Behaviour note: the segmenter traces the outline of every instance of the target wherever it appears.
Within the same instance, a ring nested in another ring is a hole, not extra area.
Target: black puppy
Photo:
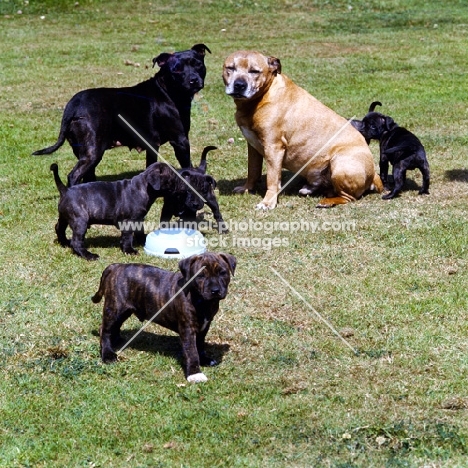
[[[160,218],[161,224],[168,224],[173,217],[178,217],[183,225],[185,223],[192,225],[196,224],[197,220],[196,218],[197,212],[189,208],[185,200],[186,196],[183,192],[176,195],[165,196]],[[206,194],[206,203],[211,210],[216,221],[219,234],[228,232],[227,226],[222,217],[214,191],[216,184],[213,178],[214,184],[211,191]],[[206,158],[208,152],[218,148],[214,146],[208,146],[203,149],[200,163],[198,167],[189,169],[191,173],[206,174],[207,163]],[[184,172],[188,170],[184,169]]]
[[[153,65],[157,63],[161,70],[152,78],[132,87],[116,88],[99,88],[83,90],[72,97],[65,108],[58,140],[53,146],[33,152],[33,155],[51,154],[68,140],[78,161],[68,176],[68,185],[72,186],[82,181],[87,182],[96,180],[95,169],[106,150],[118,146],[125,146],[139,150],[146,150],[146,167],[157,160],[157,154],[152,153],[150,146],[157,152],[162,144],[169,142],[174,149],[176,157],[182,168],[187,168],[191,166],[189,138],[191,102],[195,94],[203,88],[206,71],[204,60],[205,52],[210,51],[205,44],[196,44],[190,50],[173,53],[163,53],[153,59]],[[148,142],[149,146],[130,128],[126,125],[122,117]]]
[[[351,124],[358,129],[368,142],[372,139],[379,140],[380,150],[380,176],[384,185],[387,186],[389,163],[393,165],[393,171],[394,187],[390,192],[382,197],[384,199],[391,199],[398,195],[401,191],[405,183],[407,170],[420,169],[423,180],[419,194],[429,194],[430,176],[429,164],[426,155],[425,149],[419,139],[411,132],[405,128],[400,126],[390,117],[374,111],[375,105],[382,105],[377,101],[371,104],[370,112],[360,121],[355,121]]]
[[[363,132],[365,131],[363,127],[363,124],[361,120],[354,119],[350,121],[351,125],[357,129],[365,138],[367,144],[371,143],[370,142],[370,139],[366,137]],[[375,108],[377,105],[382,106],[381,102],[377,101],[373,101],[375,102],[372,102],[369,108],[368,113],[374,112]]]
[[[180,171],[180,177],[172,167],[162,163],[153,163],[145,171],[131,179],[126,179],[113,182],[90,182],[67,188],[62,182],[58,173],[58,166],[54,163],[50,168],[54,175],[55,182],[60,194],[60,198],[58,206],[59,216],[55,229],[59,243],[63,246],[70,246],[76,254],[88,260],[94,260],[99,257],[85,249],[84,240],[88,227],[93,224],[113,225],[121,231],[120,247],[125,254],[136,254],[137,252],[133,247],[133,236],[139,243],[144,242],[144,235],[143,222],[145,217],[155,200],[160,197],[178,196],[183,192],[185,205],[191,210],[200,210],[204,204],[202,197],[206,199],[211,192],[214,180],[211,176],[193,172],[188,170]],[[69,225],[73,232],[71,242],[66,238],[66,230]]]
[[[100,343],[102,360],[107,363],[117,360],[115,350],[121,339],[120,330],[123,323],[133,314],[141,321],[150,320],[179,334],[185,363],[186,378],[190,382],[203,382],[207,379],[200,369],[200,365],[216,365],[216,362],[205,355],[205,339],[213,319],[219,308],[219,302],[226,297],[231,276],[236,268],[236,258],[230,254],[204,253],[179,261],[180,272],[175,273],[152,266],[139,264],[113,264],[107,267],[102,274],[99,289],[91,300],[96,304],[105,296],[102,321],[100,329]]]

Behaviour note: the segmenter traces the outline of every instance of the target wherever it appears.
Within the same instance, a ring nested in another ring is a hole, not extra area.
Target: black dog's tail
[[[375,102],[372,102],[369,108],[369,111],[367,112],[374,112],[376,106],[379,105],[377,106],[382,106],[382,103],[378,101],[373,101]]]
[[[32,155],[47,155],[52,153],[62,146],[65,141],[65,134],[68,127],[71,121],[71,118],[67,118],[64,113],[62,120],[60,131],[57,142],[53,145],[37,151],[33,152]]]
[[[206,146],[203,150],[200,163],[197,169],[203,173],[206,173],[207,164],[206,157],[208,152],[212,150],[216,150],[218,148],[215,146]]]
[[[60,178],[58,171],[58,166],[55,162],[50,166],[50,170],[53,172],[54,176],[55,183],[60,194],[60,196],[63,196],[67,191],[68,190],[66,186],[65,186]]]

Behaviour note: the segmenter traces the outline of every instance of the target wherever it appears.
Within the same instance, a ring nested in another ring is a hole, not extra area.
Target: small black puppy
[[[211,53],[205,44],[196,44],[189,50],[172,53],[163,53],[153,59],[153,65],[158,64],[160,70],[150,79],[131,87],[115,88],[97,88],[84,90],[75,94],[65,107],[58,140],[53,146],[36,151],[32,155],[51,154],[68,140],[78,161],[68,176],[68,186],[74,186],[82,180],[88,182],[96,180],[95,169],[101,160],[105,151],[118,146],[125,146],[139,150],[146,150],[146,167],[157,160],[157,154],[153,154],[151,147],[157,152],[163,143],[170,142],[181,167],[186,168],[191,166],[189,138],[191,105],[194,95],[203,88],[206,71],[204,60],[206,50]],[[122,118],[126,120],[148,142],[149,146],[130,128],[126,125]]]
[[[200,255],[194,255],[179,262],[179,272],[168,271],[150,265],[138,264],[111,264],[103,271],[98,291],[92,298],[93,303],[99,303],[105,297],[100,335],[101,358],[106,364],[117,360],[116,348],[121,340],[120,329],[123,323],[133,314],[141,321],[150,320],[179,334],[185,363],[186,378],[190,382],[204,382],[208,378],[200,371],[200,365],[214,365],[218,363],[205,354],[205,339],[213,319],[219,309],[219,303],[227,296],[230,279],[236,268],[236,258],[230,254],[207,252]]]
[[[192,224],[196,223],[196,219],[197,211],[189,208],[185,200],[187,194],[181,193],[165,196],[160,218],[160,223],[169,223],[173,217],[178,217],[182,224],[186,222]],[[216,197],[214,193],[216,186],[214,179],[213,180],[214,184],[211,191],[206,194],[206,203],[211,210],[217,223],[218,233],[224,233],[228,232],[227,226],[222,217]],[[206,174],[207,163],[206,158],[208,152],[218,148],[214,146],[208,146],[203,149],[200,163],[197,168],[183,169],[186,174],[188,170],[191,173]]]
[[[88,227],[93,224],[112,225],[118,228],[121,232],[120,247],[125,254],[136,254],[137,252],[133,247],[133,236],[139,243],[144,243],[143,221],[155,200],[160,197],[178,196],[183,193],[185,206],[191,210],[200,210],[204,204],[202,197],[206,199],[210,196],[215,180],[210,176],[183,169],[179,174],[169,165],[161,163],[153,163],[145,171],[131,179],[126,179],[113,182],[90,182],[66,188],[58,175],[58,166],[54,163],[50,168],[53,172],[56,185],[60,195],[58,207],[59,217],[55,229],[59,243],[63,246],[70,246],[77,255],[89,260],[94,260],[99,257],[85,249],[84,240]],[[66,238],[66,230],[69,225],[73,232],[71,241]]]
[[[389,163],[393,165],[393,172],[394,186],[390,193],[384,195],[382,199],[391,199],[398,195],[401,191],[405,183],[407,170],[420,169],[423,180],[419,194],[429,194],[430,176],[429,164],[426,155],[425,149],[419,139],[411,132],[405,128],[400,126],[390,117],[374,111],[375,105],[382,105],[377,100],[371,104],[368,114],[360,121],[351,121],[352,125],[363,135],[368,143],[371,139],[379,140],[380,148],[380,176],[384,185],[387,186]]]

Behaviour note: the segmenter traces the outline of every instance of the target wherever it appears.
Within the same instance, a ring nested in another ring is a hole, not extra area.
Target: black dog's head
[[[351,123],[364,137],[368,144],[373,139],[380,140],[384,133],[392,130],[398,126],[391,117],[385,115],[374,111],[376,105],[383,105],[379,102],[374,100],[369,107],[369,111],[361,121],[357,120],[352,120]]]
[[[358,129],[364,137],[368,140],[374,139],[379,140],[382,138],[383,134],[394,129],[397,125],[391,117],[382,114],[377,112],[370,112],[362,119],[360,128]]]
[[[203,44],[196,44],[189,50],[172,53],[162,53],[153,59],[153,67],[156,63],[161,69],[156,76],[162,77],[167,87],[192,96],[204,87],[204,81],[206,74],[206,68],[204,62],[206,51],[211,52],[207,46]]]
[[[184,259],[179,262],[179,268],[182,273],[185,282],[192,280],[189,289],[202,299],[206,301],[213,300],[220,300],[225,298],[228,292],[228,286],[230,282],[231,274],[233,275],[236,267],[237,260],[232,254],[207,252],[203,254],[197,255]]]
[[[180,202],[181,211],[189,210],[191,212],[195,212],[202,209],[205,202],[212,196],[214,188],[216,187],[216,182],[212,176],[201,173],[194,169],[185,169],[180,172],[181,177],[186,181],[186,185],[182,180],[181,191],[185,193],[185,199],[183,202],[183,209]]]

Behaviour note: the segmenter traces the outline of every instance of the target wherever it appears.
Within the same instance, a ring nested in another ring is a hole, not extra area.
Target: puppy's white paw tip
[[[195,373],[197,374],[193,374],[187,377],[187,381],[191,383],[196,383],[205,382],[208,380],[206,376],[202,373]]]
[[[312,194],[312,191],[306,188],[303,188],[299,190],[299,195],[302,196],[308,196]]]
[[[255,209],[257,210],[261,210],[265,211],[273,208],[269,206],[268,206],[263,203],[260,203],[256,205]]]

